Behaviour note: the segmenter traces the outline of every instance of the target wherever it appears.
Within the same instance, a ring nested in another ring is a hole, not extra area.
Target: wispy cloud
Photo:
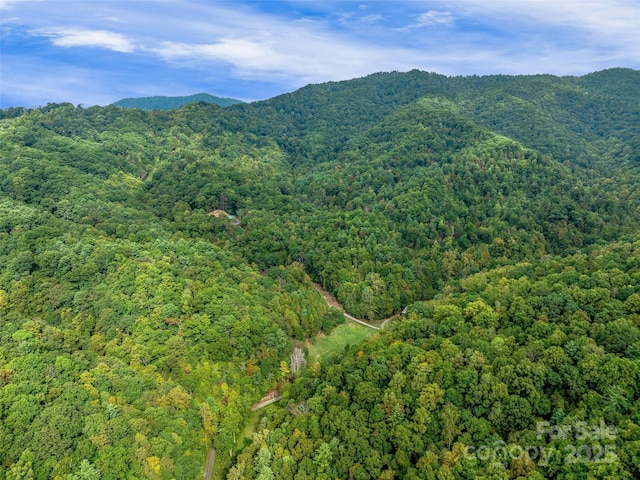
[[[419,14],[413,23],[409,24],[405,29],[413,29],[436,25],[452,25],[454,22],[454,15],[448,11],[443,11],[429,10],[429,11]]]
[[[327,38],[323,39],[319,37],[300,38],[295,35],[278,40],[266,37],[257,39],[239,38],[222,38],[218,42],[207,44],[189,44],[173,42],[165,42],[153,51],[166,60],[187,62],[191,65],[203,66],[211,62],[224,62],[234,67],[236,74],[244,78],[262,78],[272,76],[293,81],[300,86],[304,83],[325,81],[360,76],[371,72],[372,67],[377,71],[387,69],[398,62],[399,57],[406,56],[406,52],[397,51],[393,52],[389,49],[358,47]],[[296,45],[285,48],[283,44],[289,41]],[[403,67],[408,67],[411,62],[407,62]]]
[[[233,67],[235,74],[245,78],[257,78],[264,79],[271,76],[287,81],[289,85],[301,86],[305,83],[344,79],[364,75],[373,71],[404,68],[411,68],[411,61],[405,63],[400,60],[409,56],[410,52],[393,45],[372,44],[365,39],[355,39],[347,33],[339,31],[325,19],[303,15],[294,19],[262,14],[258,12],[244,10],[240,12],[222,8],[209,10],[208,15],[216,19],[215,24],[195,22],[188,26],[192,33],[188,38],[202,40],[210,39],[214,41],[165,41],[148,49],[167,61],[197,67],[205,67],[208,62],[223,62]],[[336,14],[336,22],[342,21]]]
[[[42,72],[30,75],[30,82],[55,87],[50,64],[56,67],[55,82],[78,67],[96,71],[95,82],[86,86],[102,92],[94,97],[102,101],[108,91],[132,95],[152,84],[155,94],[208,90],[212,93],[252,100],[278,94],[311,83],[352,78],[380,71],[420,69],[451,75],[504,73],[509,74],[544,73],[576,75],[615,66],[640,68],[640,0],[455,0],[411,0],[346,2],[340,0],[220,1],[202,0],[34,1],[0,0],[4,12],[0,37],[3,54],[3,105],[7,98],[20,98],[22,81],[16,81],[23,61],[32,60],[34,73],[40,63]],[[65,95],[75,91],[61,88]]]
[[[371,15],[366,15],[362,17],[359,19],[361,22],[368,23],[381,22],[384,18],[384,16],[379,14],[369,14]]]
[[[54,27],[52,28],[42,28],[30,30],[29,33],[34,36],[38,36],[49,37],[54,45],[61,47],[97,47],[124,53],[130,53],[136,50],[134,43],[124,35],[106,30],[91,30],[79,28],[67,27]]]
[[[3,70],[12,71],[10,76],[3,76],[2,83],[2,105],[41,106],[51,102],[69,102],[88,105],[112,103],[113,87],[108,84],[117,80],[114,75],[107,71],[101,71],[99,75],[95,70],[78,66],[60,66],[55,62],[41,61],[10,55],[3,57]],[[7,101],[18,92],[22,101],[18,103]]]
[[[43,1],[45,0],[0,0],[0,10],[7,10],[19,3],[34,2]]]
[[[491,17],[495,23],[510,21],[514,28],[534,25],[542,29],[552,26],[588,32],[593,35],[592,40],[616,43],[623,39],[632,42],[629,46],[640,53],[640,35],[638,28],[640,21],[640,3],[636,0],[545,0],[525,1],[483,0],[459,0],[459,5],[471,16],[480,15],[485,18]]]

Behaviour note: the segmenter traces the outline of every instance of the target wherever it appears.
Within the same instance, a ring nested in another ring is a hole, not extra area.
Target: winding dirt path
[[[383,320],[380,327],[373,325],[365,320],[359,319],[346,312],[342,306],[334,296],[319,284],[313,281],[312,283],[314,287],[325,299],[328,304],[341,310],[345,317],[357,323],[372,329],[377,330],[385,329],[384,328],[388,322],[398,317],[403,314],[396,314]]]
[[[314,287],[325,299],[328,305],[335,307],[342,311],[345,317],[357,323],[369,328],[376,330],[380,330],[384,328],[388,322],[402,315],[401,313],[394,315],[383,320],[380,327],[373,325],[365,320],[359,319],[346,312],[342,306],[333,295],[316,282],[312,282]],[[275,389],[267,393],[260,402],[252,406],[253,411],[260,409],[280,400],[279,389]],[[204,476],[204,480],[210,480],[214,465],[216,452],[215,448],[211,448],[207,456]]]

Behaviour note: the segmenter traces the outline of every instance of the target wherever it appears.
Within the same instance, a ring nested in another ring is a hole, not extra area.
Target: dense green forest
[[[447,77],[427,72],[383,73],[345,82],[314,85],[266,101],[226,106],[196,102],[171,111],[52,104],[37,109],[9,108],[0,113],[0,475],[12,479],[188,479],[201,477],[208,448],[217,448],[217,474],[237,479],[546,478],[638,478],[640,469],[640,71],[615,69],[578,77],[529,76]],[[406,310],[379,333],[335,356],[312,362],[298,372],[292,352],[345,320],[341,312],[326,303],[311,281],[328,289],[351,315],[375,322]],[[254,402],[280,385],[284,399],[267,409],[250,441],[242,440]],[[521,448],[531,454],[504,456]]]
[[[383,334],[348,349],[342,357],[312,367],[284,392],[288,408],[276,409],[262,424],[251,445],[239,457],[228,478],[391,479],[477,479],[554,478],[631,479],[640,477],[639,376],[640,372],[640,242],[616,243],[559,259],[521,263],[472,275],[438,299],[413,304],[402,321],[396,321]]]
[[[224,107],[236,104],[242,103],[242,101],[236,99],[225,97],[220,97],[204,93],[185,96],[174,96],[172,97],[162,96],[131,98],[125,98],[113,103],[114,106],[146,110],[173,110],[192,103],[197,103],[201,102],[215,104]]]

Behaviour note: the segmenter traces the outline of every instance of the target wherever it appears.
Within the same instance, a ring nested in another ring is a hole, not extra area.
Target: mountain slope
[[[311,287],[311,279],[325,285],[352,315],[375,320],[408,309],[389,331],[349,350],[329,363],[310,365],[298,382],[284,388],[285,409],[274,408],[261,425],[274,433],[261,433],[237,463],[234,476],[292,478],[294,468],[307,477],[407,478],[495,476],[569,478],[570,474],[635,478],[638,453],[638,237],[640,230],[640,163],[638,159],[638,71],[612,70],[581,77],[448,77],[422,72],[378,74],[351,81],[310,86],[267,101],[225,107],[197,102],[167,111],[52,104],[40,109],[0,111],[0,476],[46,478],[194,478],[200,474],[208,447],[217,447],[216,468],[224,472],[244,445],[236,441],[250,418],[250,405],[268,391],[293,379],[290,352],[345,319]],[[615,463],[544,467],[526,461],[502,467],[462,458],[463,447],[500,443],[566,448],[561,442],[534,443],[536,421],[573,425],[579,420],[599,425],[599,418],[619,428]]]
[[[638,230],[638,195],[613,187],[611,180],[585,167],[574,168],[474,124],[457,104],[444,99],[426,98],[397,110],[369,129],[348,139],[336,157],[294,167],[296,197],[312,202],[312,211],[266,212],[265,208],[244,212],[246,229],[239,239],[245,255],[260,265],[274,265],[290,259],[299,259],[316,280],[332,291],[352,314],[369,318],[385,318],[417,299],[428,298],[449,281],[482,268],[567,251]],[[275,243],[251,232],[273,230]]]
[[[307,155],[313,160],[324,159],[340,150],[347,138],[381,120],[398,107],[412,103],[422,97],[442,97],[459,104],[466,114],[483,126],[519,141],[526,146],[554,155],[559,160],[577,160],[579,155],[587,155],[591,162],[598,156],[597,152],[583,152],[581,137],[587,131],[587,143],[600,139],[616,138],[623,142],[637,141],[639,108],[638,87],[640,71],[628,69],[611,69],[581,77],[557,77],[549,75],[521,76],[496,75],[479,77],[450,77],[416,70],[406,73],[380,73],[354,80],[314,85],[266,101],[240,106],[238,110],[250,112],[251,121],[248,127],[259,133],[276,138],[295,161],[303,161]],[[577,145],[573,151],[559,148],[559,141]]]
[[[272,474],[271,479],[306,478],[465,478],[631,478],[640,476],[639,448],[640,306],[639,241],[631,243],[616,243],[584,254],[497,269],[472,276],[440,298],[411,306],[405,316],[391,325],[391,329],[346,350],[342,356],[309,367],[294,383],[282,391],[283,399],[263,421],[250,446],[240,455],[228,478],[258,478]]]
[[[78,109],[67,104],[34,111],[0,124],[0,455],[0,476],[10,478],[59,478],[94,471],[104,479],[159,478],[193,478],[202,466],[209,446],[232,451],[253,403],[280,381],[279,363],[291,353],[290,335],[304,337],[335,324],[336,319],[299,267],[291,266],[261,273],[238,255],[211,243],[212,233],[226,222],[192,209],[185,203],[175,205],[171,222],[156,215],[154,197],[144,189],[157,157],[172,149],[182,121],[166,113],[147,113],[109,108]]]

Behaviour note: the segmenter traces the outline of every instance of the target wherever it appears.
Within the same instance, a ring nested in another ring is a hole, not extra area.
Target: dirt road
[[[209,451],[207,457],[205,468],[204,476],[204,480],[210,480],[214,465],[215,460],[216,452],[215,448],[212,447]]]
[[[377,330],[384,328],[387,323],[392,320],[400,316],[400,314],[396,314],[383,320],[380,327],[373,325],[365,320],[359,319],[346,312],[342,306],[338,301],[331,293],[326,290],[318,283],[312,282],[314,287],[325,299],[328,304],[341,310],[345,317],[355,322],[372,329]]]

